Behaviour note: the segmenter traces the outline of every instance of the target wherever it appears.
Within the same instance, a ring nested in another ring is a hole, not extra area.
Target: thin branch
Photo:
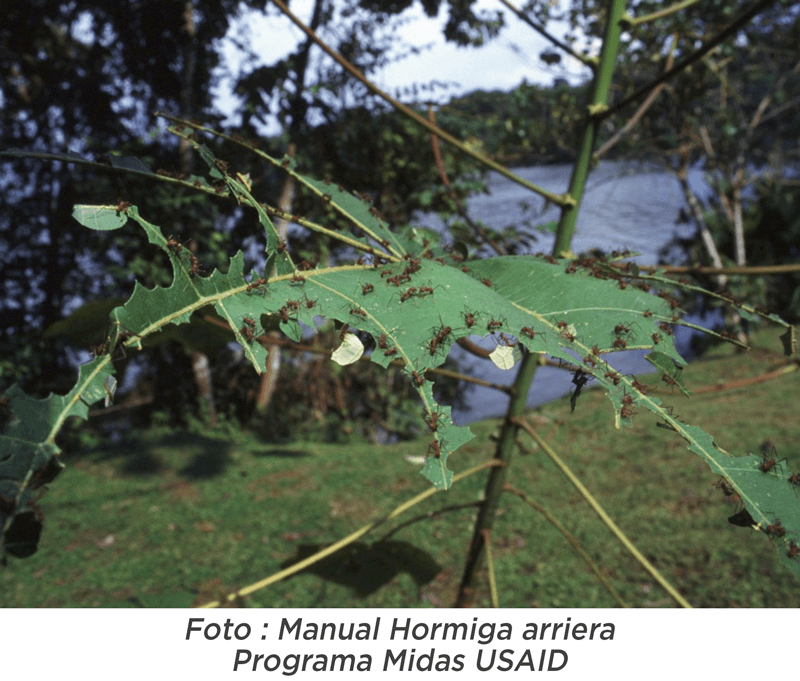
[[[569,468],[566,464],[548,444],[522,417],[512,417],[512,421],[528,433],[571,483],[620,542],[637,561],[665,590],[681,607],[688,608],[692,607],[632,543],[605,511],[600,504]]]
[[[458,197],[450,182],[445,169],[437,135],[431,131],[431,136],[432,148],[436,164],[442,180],[448,191],[449,195],[461,217],[483,241],[492,247],[498,255],[507,255],[507,250],[490,238],[483,227],[472,219],[467,212],[463,203]],[[429,104],[428,110],[430,123],[435,124],[435,115],[432,105]]]
[[[240,597],[248,595],[287,578],[326,558],[359,539],[381,525],[397,517],[438,492],[436,488],[430,488],[397,507],[386,516],[364,526],[346,537],[305,559],[264,579],[250,585],[228,595],[225,599],[226,603],[233,601]],[[454,476],[453,483],[480,472],[485,469],[497,466],[502,464],[494,460],[489,460]],[[202,608],[215,608],[224,604],[219,601],[212,601],[198,607]]]
[[[199,186],[188,180],[161,174],[157,172],[143,171],[80,158],[76,156],[24,151],[0,151],[0,158],[31,158],[54,161],[88,167],[105,172],[132,176],[179,186],[225,200],[235,200],[229,193],[220,194],[213,187]],[[353,239],[339,231],[330,230],[318,224],[303,218],[272,207],[262,202],[261,207],[271,216],[281,218],[343,242],[357,250],[370,254],[378,250]],[[398,261],[400,257],[379,251],[379,255],[393,261]],[[233,138],[223,135],[225,139],[249,148],[245,143],[240,142]],[[193,125],[198,129],[207,130],[202,126]],[[249,204],[243,204],[253,209]]]
[[[800,367],[796,362],[791,362],[771,372],[757,376],[728,382],[721,384],[714,384],[691,390],[692,395],[713,393],[717,392],[737,389],[776,379],[797,371]]]
[[[540,195],[559,206],[571,205],[572,201],[567,195],[558,195],[548,191],[520,177],[493,160],[475,151],[445,131],[432,124],[413,110],[396,100],[376,86],[348,61],[330,47],[323,41],[293,13],[288,8],[281,0],[271,0],[275,5],[299,28],[343,68],[371,91],[402,113],[418,124],[485,166],[494,170],[510,180]]]
[[[623,127],[595,152],[595,155],[598,159],[608,152],[614,146],[631,130],[635,127],[646,112],[652,105],[664,87],[663,83],[655,87],[638,109],[628,120]],[[674,34],[671,48],[667,59],[666,68],[667,72],[673,65],[675,48],[677,44],[677,34]]]
[[[619,102],[609,107],[606,111],[596,114],[601,118],[605,118],[617,112],[632,102],[644,96],[654,88],[670,79],[701,58],[725,40],[734,34],[758,14],[774,4],[776,0],[759,0],[752,7],[744,12],[727,27],[696,51],[678,63],[674,67]]]
[[[733,266],[729,267],[691,266],[659,266],[655,268],[643,267],[639,269],[643,271],[652,269],[654,271],[657,269],[667,273],[684,274],[727,275],[759,276],[766,275],[773,275],[800,272],[800,264],[796,263],[794,264],[788,264],[764,266]]]
[[[507,482],[504,487],[505,491],[515,495],[528,504],[537,511],[561,533],[564,537],[586,562],[598,579],[606,588],[619,605],[624,608],[629,607],[614,588],[605,575],[603,575],[599,567],[587,552],[583,548],[577,538],[573,535],[562,525],[558,519],[553,516],[542,506],[530,498],[522,491],[514,487]]]
[[[450,512],[466,509],[475,508],[483,502],[478,501],[474,501],[456,505],[448,506],[416,516],[398,525],[377,540],[377,542],[384,542],[403,529],[418,522],[426,520],[430,520]]]
[[[658,11],[651,14],[634,18],[627,14],[623,17],[623,21],[633,26],[636,26],[669,16],[693,5],[701,0],[683,0],[683,2],[679,2],[672,6]]]
[[[544,26],[532,20],[524,13],[506,0],[499,0],[502,4],[515,13],[518,18],[528,25],[553,44],[594,71],[598,62],[597,58],[593,58],[582,55],[573,50],[570,46],[557,38],[546,30]]]

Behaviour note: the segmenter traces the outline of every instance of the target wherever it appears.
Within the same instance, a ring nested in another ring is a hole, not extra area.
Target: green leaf
[[[72,216],[82,225],[91,229],[101,231],[109,231],[118,229],[124,226],[127,222],[127,215],[125,211],[118,211],[115,206],[97,206],[75,205]]]
[[[0,439],[0,493],[3,502],[0,506],[0,553],[4,556],[6,551],[21,558],[35,553],[42,521],[28,517],[36,506],[31,492],[54,480],[63,467],[58,457],[59,451],[54,442],[56,435],[67,418],[71,416],[87,418],[88,406],[106,396],[106,381],[112,376],[113,368],[108,357],[99,357],[80,367],[78,381],[70,392],[63,396],[52,394],[43,400],[28,396],[15,384],[3,394],[6,421]],[[19,535],[20,527],[25,530]]]

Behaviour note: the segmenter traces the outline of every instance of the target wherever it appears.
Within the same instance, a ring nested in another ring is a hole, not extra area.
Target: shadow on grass
[[[237,447],[236,443],[227,440],[189,433],[175,433],[153,440],[136,439],[132,438],[110,447],[106,447],[92,453],[92,458],[99,463],[108,463],[117,462],[117,471],[123,475],[149,477],[173,471],[179,476],[189,480],[200,480],[213,478],[224,473],[233,461],[233,452]],[[248,453],[259,458],[298,458],[310,456],[308,451],[265,447]],[[183,457],[178,462],[174,458],[174,451],[190,456],[187,462]],[[171,454],[165,456],[164,451],[174,450]]]
[[[407,542],[397,541],[384,541],[373,544],[357,542],[346,547],[298,574],[309,573],[331,582],[351,588],[358,597],[367,597],[386,585],[400,573],[408,573],[419,588],[432,581],[442,568],[431,555]],[[288,568],[323,549],[325,544],[303,544],[297,547],[297,555],[281,564],[282,569]]]

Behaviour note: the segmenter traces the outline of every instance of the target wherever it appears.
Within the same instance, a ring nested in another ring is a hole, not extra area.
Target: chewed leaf
[[[347,333],[344,337],[342,344],[332,353],[332,360],[341,366],[345,366],[356,362],[362,357],[364,350],[364,346],[360,339],[355,334]]]
[[[124,211],[118,211],[116,206],[99,206],[75,205],[72,215],[79,223],[88,228],[99,231],[109,231],[118,229],[122,227],[127,223],[128,217]]]
[[[509,370],[513,368],[516,362],[514,355],[514,350],[511,346],[499,345],[490,353],[489,358],[496,366],[502,370]]]

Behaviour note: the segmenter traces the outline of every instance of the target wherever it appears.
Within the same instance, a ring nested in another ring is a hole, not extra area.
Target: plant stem
[[[431,487],[397,507],[384,517],[366,525],[340,540],[303,560],[262,580],[241,589],[227,596],[224,602],[230,602],[278,582],[291,576],[320,561],[359,539],[384,523],[397,517],[419,503],[440,491]],[[498,467],[497,461],[490,460],[455,475],[453,479],[454,483],[479,472],[488,467]],[[214,608],[224,604],[219,601],[212,601],[198,607],[202,608]]]
[[[601,123],[600,113],[607,108],[608,96],[622,32],[620,20],[625,10],[625,0],[609,0],[607,23],[599,63],[594,79],[591,96],[588,108],[588,118],[579,147],[578,157],[575,162],[568,192],[575,202],[570,205],[563,205],[553,253],[557,258],[562,252],[569,251],[572,237],[574,233],[578,213],[590,167],[598,130]]]
[[[614,588],[591,557],[583,548],[577,538],[573,535],[562,525],[558,519],[553,516],[543,507],[535,501],[529,498],[527,494],[507,483],[504,490],[517,496],[537,511],[558,530],[576,551],[587,563],[600,582],[604,585],[611,595],[621,607],[625,608],[629,607]]]
[[[539,359],[539,354],[526,352],[523,358],[514,384],[516,388],[523,387],[527,389],[515,391],[511,399],[507,416],[503,424],[495,454],[495,461],[502,463],[491,470],[485,490],[485,496],[477,517],[475,528],[468,552],[464,572],[456,601],[455,607],[468,607],[472,604],[475,584],[482,561],[485,542],[483,532],[492,528],[505,481],[505,472],[510,464],[513,453],[516,427],[510,418],[523,415],[527,403],[528,389],[532,381]]]
[[[608,515],[599,503],[560,457],[556,453],[527,422],[522,419],[514,419],[515,423],[526,431],[573,485],[597,514],[603,522],[629,552],[642,566],[667,592],[681,607],[688,608],[692,607],[631,542],[627,537]]]
[[[506,470],[510,464],[515,445],[516,426],[512,420],[522,415],[526,409],[528,396],[536,369],[543,359],[539,354],[525,352],[513,386],[514,390],[502,428],[494,459],[505,465],[492,470],[487,481],[484,502],[480,509],[465,563],[465,567],[455,604],[456,607],[468,607],[473,602],[476,582],[483,555],[484,543],[483,531],[491,531],[505,482]],[[561,251],[569,249],[578,208],[582,196],[594,145],[597,123],[594,117],[590,117],[581,147],[581,154],[576,162],[570,187],[571,203],[562,203],[562,214],[552,255],[558,256]],[[591,103],[605,105],[607,99],[621,33],[620,20],[625,8],[625,0],[609,0],[609,5],[605,39],[600,58],[600,64],[595,74]]]

